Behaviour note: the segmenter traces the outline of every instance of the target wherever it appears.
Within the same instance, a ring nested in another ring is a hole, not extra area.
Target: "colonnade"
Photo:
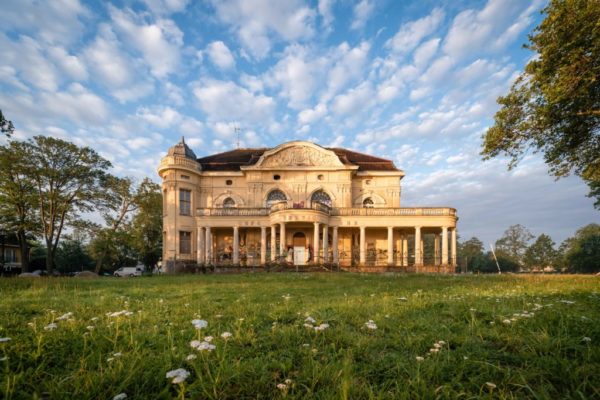
[[[339,238],[338,226],[331,226],[313,222],[313,254],[318,258],[321,243],[320,236],[320,230],[322,229],[323,256],[318,262],[325,263],[332,261],[335,265],[339,263]],[[275,261],[278,255],[284,254],[287,249],[286,232],[286,222],[281,223],[270,226],[270,245],[271,251],[269,260],[267,260],[267,226],[260,227],[261,232],[260,239],[260,262],[262,266],[268,261]],[[456,265],[457,241],[456,229],[443,226],[441,230],[441,237],[436,232],[434,242],[434,264],[439,259],[439,264],[444,266],[451,265]],[[202,264],[212,264],[213,256],[212,231],[210,227],[197,227],[197,263]],[[414,226],[414,266],[420,266],[424,264],[423,250],[424,248],[422,230],[422,226]],[[366,226],[359,226],[359,265],[365,265],[367,260],[366,237]],[[396,264],[394,257],[394,226],[387,226],[387,264],[391,266]],[[232,226],[233,243],[232,260],[233,264],[240,264],[239,225]],[[408,240],[406,234],[400,238],[401,253],[400,265],[408,266]],[[331,227],[332,238],[331,261],[329,251],[329,231]],[[277,227],[280,234],[279,252],[276,248]],[[450,235],[450,249],[448,246]]]

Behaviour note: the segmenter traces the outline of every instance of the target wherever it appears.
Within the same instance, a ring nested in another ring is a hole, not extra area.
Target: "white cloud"
[[[202,122],[190,117],[185,117],[179,126],[179,130],[182,134],[189,135],[198,135],[202,133],[204,126]]]
[[[97,125],[105,122],[109,114],[109,107],[102,99],[79,84],[71,84],[65,92],[43,93],[40,95],[41,105],[45,111],[58,117],[64,117],[69,119],[74,123],[78,125]]]
[[[446,37],[443,48],[446,53],[459,58],[482,51],[498,50],[514,40],[532,21],[531,16],[543,4],[543,0],[535,0],[526,7],[527,3],[517,0],[489,0],[483,9],[479,11],[472,9],[463,11],[455,17]]]
[[[151,11],[158,15],[175,13],[184,11],[186,8],[190,0],[143,0],[144,2]]]
[[[272,98],[264,95],[256,95],[230,81],[210,80],[204,80],[195,84],[193,92],[201,109],[205,112],[210,119],[225,121],[237,120],[263,124],[271,119],[275,108],[275,103]]]
[[[0,15],[2,15],[2,27],[20,29],[33,32],[35,36],[46,43],[64,45],[78,40],[85,27],[81,20],[91,14],[87,8],[81,4],[79,0],[59,0],[47,1],[25,0],[2,0],[0,4]]]
[[[386,47],[391,49],[395,54],[407,54],[417,47],[423,39],[435,32],[443,20],[444,16],[444,12],[439,8],[435,8],[429,15],[420,19],[403,24],[395,35],[386,42]]]
[[[50,56],[59,67],[72,79],[78,81],[86,80],[88,77],[87,67],[81,58],[67,53],[65,49],[61,47],[51,47],[47,50]]]
[[[313,36],[315,32],[314,23],[316,12],[303,4],[300,0],[279,1],[259,0],[254,1],[238,0],[212,0],[213,5],[217,12],[217,16],[222,22],[232,25],[245,49],[255,58],[262,59],[268,54],[271,48],[271,35],[276,34],[278,38],[288,41],[305,39]]]
[[[325,103],[320,103],[313,109],[306,109],[302,111],[298,114],[298,122],[303,125],[308,123],[308,125],[313,124],[318,121],[322,118],[327,114],[327,107]]]
[[[182,116],[179,112],[174,109],[170,107],[158,107],[150,108],[146,107],[142,107],[137,110],[136,116],[156,127],[160,129],[165,129],[173,126],[178,123],[182,120]]]
[[[354,19],[351,25],[351,29],[357,30],[363,28],[368,20],[372,14],[374,10],[374,2],[371,0],[362,0],[356,4],[353,10],[354,15]]]
[[[436,53],[440,42],[440,38],[434,38],[420,45],[414,52],[413,57],[415,66],[420,69],[426,65]]]
[[[232,53],[226,45],[221,41],[215,41],[210,43],[207,47],[206,51],[212,63],[218,67],[222,69],[232,69],[235,65],[235,60]]]
[[[333,101],[332,109],[335,113],[340,115],[345,114],[355,114],[365,110],[370,107],[373,96],[373,90],[369,82],[363,82],[358,86],[349,90],[343,94],[337,96]]]
[[[323,20],[323,25],[328,29],[333,22],[334,18],[333,10],[332,10],[334,3],[335,5],[336,0],[318,0],[318,11],[321,16]]]
[[[371,47],[368,42],[362,42],[352,49],[345,41],[327,55],[327,59],[332,60],[333,65],[328,73],[327,82],[327,89],[321,99],[326,101],[330,99],[342,89],[350,82],[363,76],[364,67],[368,58],[369,52]]]
[[[116,29],[126,37],[128,43],[132,45],[141,53],[151,72],[154,76],[160,79],[174,72],[179,68],[180,60],[180,48],[183,43],[183,33],[172,20],[166,19],[158,19],[155,24],[147,23],[131,10],[120,10],[110,5],[109,9],[111,17]]]

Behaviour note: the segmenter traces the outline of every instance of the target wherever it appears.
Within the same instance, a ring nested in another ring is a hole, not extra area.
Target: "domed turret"
[[[191,148],[186,144],[183,135],[181,141],[176,145],[171,147],[168,151],[168,156],[175,156],[188,158],[196,161],[197,157]]]

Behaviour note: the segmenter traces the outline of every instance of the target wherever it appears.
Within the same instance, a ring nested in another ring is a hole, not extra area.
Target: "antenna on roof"
[[[237,139],[236,144],[236,148],[239,149],[240,147],[240,134],[241,130],[237,123],[234,123],[233,129],[236,134]]]

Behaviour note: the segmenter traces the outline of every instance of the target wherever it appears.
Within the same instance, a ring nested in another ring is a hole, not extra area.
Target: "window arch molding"
[[[383,197],[375,193],[371,192],[367,192],[353,199],[353,207],[364,208],[364,202],[368,197],[373,201],[372,207],[376,208],[379,207],[385,207],[387,204]]]
[[[281,201],[288,201],[290,198],[285,191],[278,187],[277,187],[268,191],[264,197],[263,202],[264,203],[266,207],[270,207],[270,205]]]
[[[326,205],[329,207],[333,207],[334,201],[334,199],[332,195],[327,191],[322,188],[321,188],[314,190],[311,194],[309,198],[311,205],[315,204],[313,203],[318,203]]]
[[[218,196],[214,199],[212,207],[218,208],[222,208],[224,207],[224,203],[227,198],[231,198],[234,202],[236,208],[242,207],[246,204],[245,203],[242,197],[236,194],[232,193],[228,191],[228,192],[223,193]]]

